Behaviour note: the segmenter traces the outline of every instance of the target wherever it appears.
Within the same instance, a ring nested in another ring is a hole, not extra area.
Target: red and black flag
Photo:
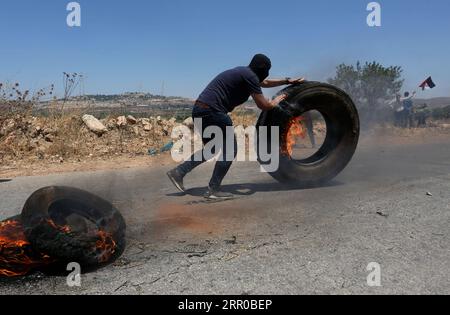
[[[430,77],[424,81],[419,87],[423,89],[421,90],[430,89],[431,89],[435,87],[436,86],[432,79],[432,77]]]

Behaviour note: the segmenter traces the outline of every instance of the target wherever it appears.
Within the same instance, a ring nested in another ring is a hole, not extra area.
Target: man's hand
[[[272,106],[272,107],[276,107],[277,106],[288,97],[287,96],[286,94],[282,94],[276,97],[270,102]]]
[[[279,105],[279,104],[287,98],[287,94],[282,94],[278,96],[271,101],[267,100],[264,96],[263,94],[253,94],[252,96],[254,100],[258,107],[259,108],[264,111],[267,111],[272,109]]]
[[[289,82],[286,84],[300,84],[306,81],[306,79],[302,77],[303,78],[298,78],[290,79],[286,80]]]

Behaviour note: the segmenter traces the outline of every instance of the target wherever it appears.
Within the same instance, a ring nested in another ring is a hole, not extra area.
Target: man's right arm
[[[263,94],[252,94],[252,97],[255,102],[260,109],[264,111],[268,111],[272,109],[277,106],[281,102],[286,99],[287,95],[283,94],[280,95],[275,98],[271,101],[267,100],[264,96]]]
[[[410,100],[414,98],[415,98],[415,97],[417,94],[417,92],[415,91],[407,97],[405,97],[401,98],[401,101]]]
[[[277,87],[285,85],[294,84],[299,84],[305,82],[305,78],[298,78],[294,79],[288,78],[284,78],[286,79],[267,79],[263,81],[260,85],[264,88],[270,88]]]

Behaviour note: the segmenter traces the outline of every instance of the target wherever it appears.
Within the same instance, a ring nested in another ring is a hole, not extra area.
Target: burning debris
[[[122,253],[125,247],[125,223],[119,211],[106,201],[89,193],[74,188],[60,187],[47,187],[36,192],[27,200],[21,215],[0,223],[0,277],[9,277],[24,276],[35,270],[58,270],[68,262],[77,262],[88,269],[97,268],[109,263],[118,258]]]
[[[115,253],[117,246],[116,242],[115,242],[113,237],[111,234],[104,231],[99,230],[97,233],[97,240],[95,244],[95,250],[97,251],[99,264],[100,263],[107,263]]]

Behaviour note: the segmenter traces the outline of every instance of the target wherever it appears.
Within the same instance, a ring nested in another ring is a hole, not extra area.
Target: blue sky
[[[438,86],[433,90],[419,93],[420,97],[450,96],[450,40],[450,0],[390,0],[378,1],[382,7],[382,27],[370,29],[366,23],[368,0],[317,0],[313,1],[287,0],[282,2],[261,0],[130,0],[126,1],[80,0],[82,28],[69,28],[66,23],[66,0],[1,0],[0,15],[0,81],[18,81],[27,88],[36,89],[54,83],[60,92],[62,71],[84,73],[86,77],[86,93],[113,93],[141,90],[158,94],[165,81],[165,94],[195,97],[217,73],[231,67],[248,64],[253,54],[261,52],[270,56],[273,63],[272,76],[290,76],[303,75],[312,80],[325,80],[333,74],[337,63],[375,60],[387,65],[401,65],[404,69],[405,89],[413,89],[430,74]]]

